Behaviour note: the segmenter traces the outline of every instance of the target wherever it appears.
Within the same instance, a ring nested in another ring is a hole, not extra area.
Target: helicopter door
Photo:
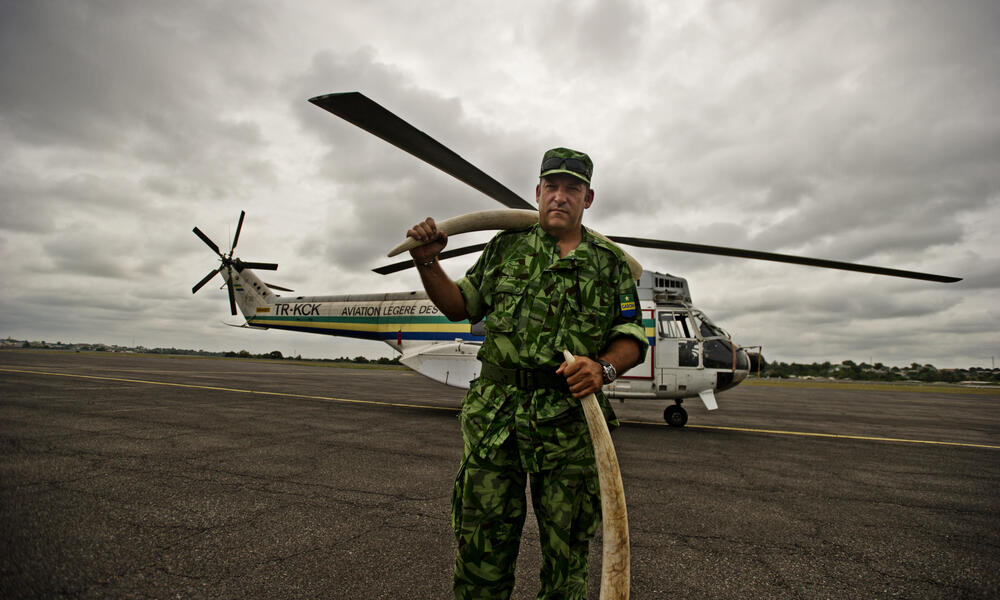
[[[656,345],[657,349],[656,364],[658,369],[669,368],[676,368],[678,365],[678,346],[677,342],[678,334],[678,326],[673,312],[661,311],[658,316],[657,341]]]
[[[696,335],[695,324],[687,311],[679,310],[673,311],[668,310],[659,312],[658,319],[658,337],[657,346],[659,352],[669,355],[664,361],[657,360],[658,368],[697,367],[701,366],[701,345]]]
[[[700,367],[701,346],[700,341],[696,339],[694,325],[688,312],[684,310],[662,310],[658,312],[657,325],[657,351],[656,358],[657,384],[660,391],[674,392],[687,388],[692,375],[688,370]]]

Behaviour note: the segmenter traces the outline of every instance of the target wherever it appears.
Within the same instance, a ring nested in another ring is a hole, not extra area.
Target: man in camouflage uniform
[[[589,543],[600,523],[600,496],[593,448],[579,399],[594,392],[611,426],[618,423],[600,387],[644,359],[648,344],[641,321],[635,282],[620,250],[582,227],[583,211],[593,203],[595,193],[590,187],[592,163],[588,155],[561,147],[544,153],[536,197],[539,207],[539,224],[523,230],[499,232],[487,246],[476,264],[456,283],[445,274],[436,258],[448,240],[429,218],[406,233],[426,244],[411,251],[426,290],[437,306],[452,320],[485,321],[486,336],[478,356],[483,365],[481,376],[472,381],[460,417],[465,450],[454,488],[452,520],[458,543],[454,580],[455,598],[509,598],[514,588],[515,567],[526,510],[525,487],[529,478],[532,503],[538,522],[543,560],[538,598],[586,598]],[[566,364],[561,355],[565,347],[578,358],[573,365]]]

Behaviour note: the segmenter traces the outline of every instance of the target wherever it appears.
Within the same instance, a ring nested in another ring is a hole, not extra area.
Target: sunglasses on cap
[[[589,180],[591,174],[584,161],[576,158],[568,158],[553,156],[543,161],[541,165],[541,171],[544,172],[562,167],[568,170],[582,175]]]

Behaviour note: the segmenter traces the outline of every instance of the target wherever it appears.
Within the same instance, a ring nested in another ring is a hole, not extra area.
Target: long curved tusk
[[[627,513],[623,485],[616,454],[605,419],[595,396],[593,392],[581,400],[593,444],[601,493],[603,545],[600,600],[628,600],[630,591],[630,550]],[[572,364],[576,359],[567,349],[562,352],[567,363]]]
[[[538,212],[533,210],[507,209],[498,209],[471,213],[450,218],[436,223],[437,229],[448,235],[477,231],[501,229],[515,229],[528,227],[538,222]],[[423,244],[409,237],[388,253],[387,257],[392,257]]]
[[[466,214],[443,220],[436,224],[438,229],[448,235],[470,232],[474,231],[516,229],[528,227],[538,222],[538,212],[533,210],[509,209],[497,209]],[[392,257],[422,245],[414,239],[409,237],[389,252],[387,256]],[[628,263],[634,279],[638,280],[641,276],[643,270],[641,264],[633,257],[622,249]],[[587,228],[593,233],[602,239],[620,248],[619,246],[597,231]]]

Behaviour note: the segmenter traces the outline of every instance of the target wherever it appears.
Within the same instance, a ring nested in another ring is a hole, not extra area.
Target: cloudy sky
[[[990,366],[1000,351],[1000,4],[992,0],[944,2],[667,1],[567,2],[244,1],[16,0],[0,3],[0,337],[297,354],[308,357],[390,356],[382,344],[294,333],[234,329],[220,277],[193,296],[190,289],[218,260],[190,231],[195,224],[225,248],[242,209],[248,211],[237,254],[245,259],[280,263],[265,279],[305,295],[418,289],[413,272],[384,277],[371,273],[409,225],[429,215],[441,218],[500,206],[461,183],[306,102],[310,96],[359,90],[447,145],[524,197],[532,198],[540,153],[557,144],[587,150],[595,160],[596,201],[584,221],[604,233],[748,248],[960,276],[961,284],[941,284],[677,252],[635,250],[646,268],[688,278],[696,304],[744,345],[762,345],[768,360]],[[447,265],[455,278],[470,264],[462,258]]]

